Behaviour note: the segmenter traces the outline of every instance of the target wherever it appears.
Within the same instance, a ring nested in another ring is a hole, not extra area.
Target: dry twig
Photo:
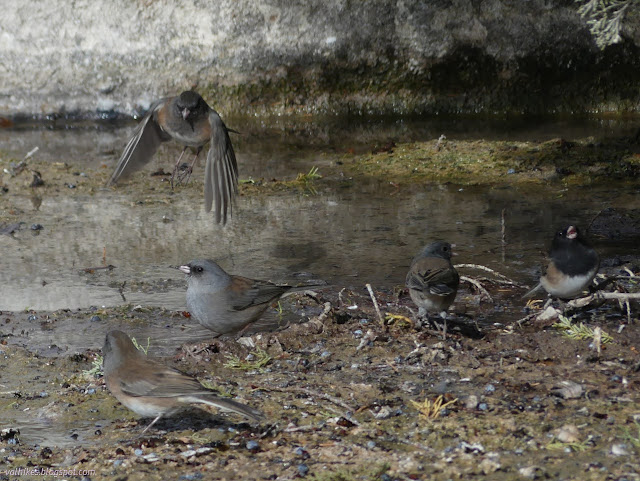
[[[366,287],[372,300],[375,309],[377,314],[378,319],[381,325],[385,324],[384,323],[384,319],[379,308],[377,301],[370,284],[366,284]]]
[[[499,279],[494,280],[488,279],[492,282],[494,282],[521,288],[525,288],[526,287],[514,281],[492,269],[482,265],[474,264],[457,264],[454,266],[456,269],[461,268],[470,268],[482,270],[486,271],[491,273]]]
[[[463,281],[470,283],[472,285],[480,292],[481,296],[484,296],[489,302],[493,302],[493,300],[491,296],[488,291],[484,288],[478,280],[465,276],[460,276],[460,280]]]

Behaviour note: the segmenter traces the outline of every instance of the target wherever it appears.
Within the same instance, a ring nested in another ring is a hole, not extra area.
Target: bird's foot
[[[195,165],[198,159],[199,154],[203,148],[199,147],[196,152],[193,159],[190,164],[185,163],[179,166],[180,173],[178,175],[178,182],[180,183],[184,182],[185,185],[188,184]],[[178,167],[176,164],[176,168]]]
[[[178,170],[181,165],[181,160],[187,148],[186,146],[182,151],[179,157],[174,166],[174,167],[170,181],[171,189],[174,190],[174,186],[175,186],[174,182],[176,178],[176,174],[178,173]]]
[[[177,176],[178,182],[179,183],[183,183],[184,181],[185,186],[189,182],[191,175],[193,171],[193,164],[189,165],[185,163],[181,165],[179,169],[180,171]]]

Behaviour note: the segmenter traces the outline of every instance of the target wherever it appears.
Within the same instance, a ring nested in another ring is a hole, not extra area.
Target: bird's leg
[[[171,182],[170,180],[172,191],[174,188],[174,180],[176,176],[181,160],[184,154],[188,147],[184,147],[174,167],[171,178]]]
[[[443,332],[443,340],[446,340],[447,330],[447,315],[446,311],[442,311],[440,314],[440,316],[443,320],[443,324],[442,328]]]
[[[144,429],[140,435],[142,435],[158,421],[162,416],[162,414],[160,414]]]
[[[182,176],[186,176],[185,185],[189,182],[191,174],[192,174],[195,164],[202,149],[202,147],[198,147],[198,148],[191,163],[186,172],[186,174],[182,174]],[[182,181],[182,178],[179,180]]]

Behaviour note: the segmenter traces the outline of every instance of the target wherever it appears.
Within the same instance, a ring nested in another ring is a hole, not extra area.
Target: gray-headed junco
[[[406,282],[411,298],[418,307],[420,316],[425,316],[430,312],[439,313],[445,320],[444,332],[446,336],[446,311],[455,299],[459,283],[459,276],[451,262],[451,244],[443,241],[436,241],[425,247],[413,260],[406,278]]]
[[[191,91],[184,91],[177,97],[166,98],[156,101],[135,130],[133,136],[128,142],[116,168],[108,183],[113,184],[140,168],[152,158],[161,143],[172,139],[185,146],[175,166],[172,181],[184,152],[190,147],[195,149],[196,153],[190,168],[191,169],[204,145],[210,142],[205,169],[204,194],[206,212],[210,211],[215,200],[215,214],[216,222],[226,223],[227,213],[231,214],[231,204],[234,196],[237,192],[238,174],[235,154],[229,137],[227,128],[216,111],[211,108],[198,93]]]
[[[586,290],[597,273],[599,266],[599,256],[580,233],[576,226],[568,226],[555,234],[549,253],[550,262],[540,278],[539,284],[526,294],[522,298],[530,297],[537,290],[542,287],[552,296],[564,299],[570,299],[576,297],[582,292]]]
[[[124,405],[141,416],[155,418],[144,430],[143,434],[163,416],[175,413],[186,405],[200,403],[231,411],[257,421],[264,417],[261,412],[245,405],[229,399],[218,397],[216,393],[202,386],[198,380],[178,370],[151,359],[137,349],[125,332],[114,330],[107,333],[103,351],[103,367],[106,384],[111,393]]]
[[[194,260],[178,268],[187,275],[188,286],[186,297],[188,310],[201,324],[215,332],[217,336],[243,334],[247,331],[269,330],[273,328],[271,321],[265,322],[263,326],[259,326],[257,322],[269,306],[283,296],[287,292],[306,289],[313,286],[301,287],[294,287],[286,285],[277,285],[267,281],[256,280],[226,273],[218,264],[211,260]]]

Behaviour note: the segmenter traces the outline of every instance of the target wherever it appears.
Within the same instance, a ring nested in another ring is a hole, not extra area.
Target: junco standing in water
[[[184,146],[173,172],[172,183],[183,155],[189,146],[197,151],[189,170],[189,176],[198,156],[205,144],[210,143],[206,161],[204,186],[205,208],[206,212],[210,212],[214,202],[216,223],[226,223],[228,211],[230,215],[233,196],[237,193],[238,179],[237,165],[234,151],[229,137],[227,128],[216,111],[212,109],[199,94],[193,91],[184,91],[177,97],[165,98],[155,102],[135,130],[133,136],[128,142],[116,168],[109,181],[109,185],[116,183],[121,178],[125,178],[148,162],[153,156],[161,143],[173,139]]]
[[[186,297],[188,310],[202,325],[215,332],[217,336],[226,335],[242,334],[250,329],[256,329],[256,323],[271,304],[279,299],[287,292],[305,289],[312,286],[300,287],[294,287],[286,285],[279,285],[266,281],[256,280],[226,273],[218,264],[211,260],[195,260],[178,268],[186,274],[188,285]]]
[[[580,233],[576,226],[568,226],[555,234],[549,253],[550,261],[537,286],[522,297],[529,297],[542,286],[550,295],[564,299],[570,299],[576,297],[582,292],[586,290],[597,273],[599,266],[599,256]]]
[[[406,282],[411,298],[418,307],[420,316],[425,317],[430,312],[439,313],[445,321],[444,328],[444,333],[446,337],[446,311],[455,299],[459,283],[459,275],[451,263],[451,244],[443,241],[437,241],[426,246],[413,260],[406,278]]]
[[[149,358],[135,347],[128,335],[121,331],[114,330],[107,333],[103,351],[103,367],[106,384],[111,393],[124,405],[141,416],[155,418],[144,430],[143,434],[163,416],[173,414],[186,405],[200,403],[235,412],[256,421],[264,418],[262,413],[245,405],[229,399],[218,397],[215,392],[204,387],[193,377]]]

